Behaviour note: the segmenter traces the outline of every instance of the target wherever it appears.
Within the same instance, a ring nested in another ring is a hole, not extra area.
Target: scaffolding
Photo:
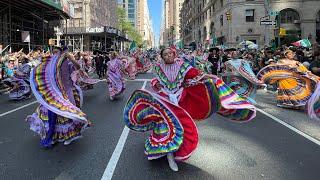
[[[9,47],[13,51],[19,51],[22,47],[26,51],[30,45],[31,49],[36,47],[40,47],[45,48],[48,44],[48,39],[55,37],[54,28],[55,26],[59,26],[61,21],[70,17],[68,15],[56,6],[50,5],[49,0],[0,0],[0,45],[3,47]],[[22,31],[27,31],[30,35],[30,44],[23,42],[21,35]]]

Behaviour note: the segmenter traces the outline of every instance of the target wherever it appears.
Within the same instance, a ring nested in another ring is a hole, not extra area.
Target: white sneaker
[[[114,98],[110,96],[109,98],[112,102],[114,99]]]
[[[78,139],[82,138],[81,134],[80,136],[77,136],[68,140],[64,141],[64,145],[66,145],[66,146],[70,144],[72,144],[70,143]]]
[[[177,172],[178,171],[178,167],[177,164],[174,159],[173,153],[169,153],[167,154],[167,158],[169,165],[169,166],[173,171]]]

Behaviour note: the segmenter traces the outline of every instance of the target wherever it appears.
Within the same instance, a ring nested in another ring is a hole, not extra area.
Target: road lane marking
[[[128,136],[129,132],[129,128],[128,128],[125,126],[120,137],[115,149],[111,157],[107,166],[101,179],[102,180],[111,180],[113,176],[115,168],[116,168],[118,162],[122,152]]]
[[[148,81],[146,82],[153,80],[151,79],[135,79],[131,80],[129,79],[125,79],[125,81],[134,82],[143,82]],[[104,79],[103,80],[99,80],[99,82],[105,82],[108,80]]]
[[[146,88],[147,82],[148,81],[144,81],[143,85],[141,89],[144,90]]]
[[[287,123],[272,115],[258,108],[256,108],[257,110],[258,111],[274,120],[275,121],[279,123],[293,131],[307,139],[320,146],[320,141],[309,135],[303,132]]]
[[[129,133],[130,129],[125,126],[119,139],[115,149],[111,157],[105,170],[101,179],[102,180],[111,180],[113,176],[115,169],[119,160],[125,144]],[[146,86],[148,81],[144,81],[144,82],[141,89],[145,89]]]
[[[34,104],[38,102],[37,101],[33,101],[33,102],[27,104],[19,107],[15,109],[8,111],[2,114],[0,114],[0,117],[2,117],[14,112],[29,106]]]

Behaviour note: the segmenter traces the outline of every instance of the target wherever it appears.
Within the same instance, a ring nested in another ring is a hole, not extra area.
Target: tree
[[[123,32],[127,34],[132,40],[136,42],[138,46],[142,45],[143,43],[142,36],[140,34],[129,21],[126,12],[124,8],[118,7],[117,10],[118,23],[117,24],[118,29],[119,29]]]

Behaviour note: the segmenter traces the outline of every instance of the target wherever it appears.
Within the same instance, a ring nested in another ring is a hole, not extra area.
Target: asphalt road
[[[261,179],[316,180],[320,179],[320,146],[275,121],[262,113],[258,112],[256,118],[251,122],[243,124],[234,123],[216,115],[202,122],[197,122],[198,129],[200,134],[200,142],[197,150],[190,159],[183,163],[179,163],[179,172],[172,172],[168,166],[165,158],[160,160],[148,161],[143,151],[144,142],[149,134],[130,131],[113,173],[113,179],[203,179],[242,180]],[[21,102],[11,102],[6,95],[0,96],[0,179],[40,179],[49,180],[53,179],[62,180],[68,179],[91,180],[101,179],[116,147],[124,127],[122,120],[122,111],[125,103],[131,92],[136,89],[140,89],[143,85],[144,81],[130,81],[124,94],[118,100],[110,102],[107,98],[107,91],[105,82],[101,82],[92,90],[85,92],[84,101],[84,110],[94,125],[86,131],[82,139],[67,146],[60,144],[51,149],[44,149],[39,146],[39,137],[34,135],[24,121],[25,117],[33,112],[38,104],[30,104],[34,98]],[[319,124],[308,120],[304,112],[285,110],[274,106],[273,94],[259,92],[256,100],[260,109],[273,115],[311,136],[320,139]],[[5,115],[2,114],[27,104],[28,106]],[[151,79],[151,75],[147,74],[138,76],[139,79]]]

